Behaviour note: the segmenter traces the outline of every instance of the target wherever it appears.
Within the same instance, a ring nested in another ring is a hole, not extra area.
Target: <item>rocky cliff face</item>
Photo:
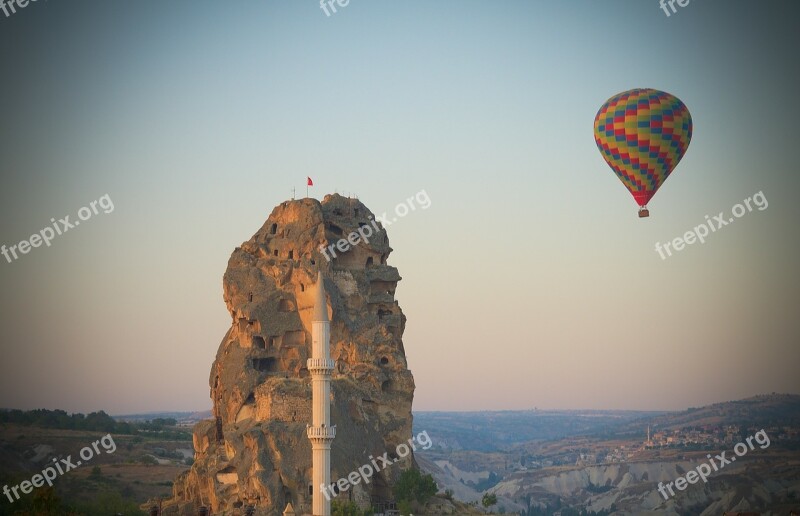
[[[198,424],[194,430],[195,464],[175,481],[173,496],[165,505],[165,514],[187,514],[206,504],[216,515],[253,503],[261,515],[281,514],[289,502],[299,514],[310,513],[311,487],[311,447],[306,435],[306,426],[311,420],[311,391],[306,359],[310,357],[311,325],[317,271],[323,272],[331,322],[331,357],[336,363],[331,386],[331,423],[338,428],[331,455],[333,481],[388,452],[391,458],[397,446],[411,438],[414,380],[407,366],[402,339],[406,319],[394,297],[400,273],[386,263],[391,250],[385,231],[360,201],[330,194],[321,203],[313,199],[287,201],[276,207],[255,235],[232,253],[223,281],[224,300],[232,320],[211,369],[210,382],[214,419]],[[356,501],[363,506],[391,500],[391,487],[403,469],[414,466],[413,454],[374,475],[370,484],[360,483],[338,497]],[[359,230],[368,239],[350,237],[357,243],[347,250],[320,251]]]
[[[511,475],[490,490],[499,496],[513,499],[524,507],[529,500],[532,506],[546,512],[547,508],[558,506],[597,512],[610,510],[615,514],[661,514],[672,516],[691,514],[711,516],[757,510],[762,514],[787,514],[795,507],[800,487],[800,480],[794,451],[780,451],[762,458],[744,458],[711,475],[706,483],[699,481],[665,500],[658,491],[658,483],[672,482],[705,461],[701,454],[694,460],[671,460],[623,463],[570,468],[563,467],[522,472]]]

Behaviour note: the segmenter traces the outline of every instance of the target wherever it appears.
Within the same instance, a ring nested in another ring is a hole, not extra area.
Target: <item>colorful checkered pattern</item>
[[[640,206],[645,206],[677,165],[687,150],[692,136],[692,118],[686,106],[677,98],[667,93],[652,89],[635,89],[618,94],[607,101],[597,113],[594,123],[595,141],[605,160],[632,194]]]

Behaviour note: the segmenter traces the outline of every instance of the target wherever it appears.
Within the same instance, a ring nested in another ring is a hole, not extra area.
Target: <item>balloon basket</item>
[[[639,218],[644,218],[649,217],[649,210],[646,208],[640,208],[639,212],[638,213]]]

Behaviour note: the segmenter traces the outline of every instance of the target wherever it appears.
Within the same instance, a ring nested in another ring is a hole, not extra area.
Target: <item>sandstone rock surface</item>
[[[311,513],[311,476],[311,448],[305,429],[311,418],[311,389],[306,360],[310,357],[311,323],[317,271],[322,271],[328,296],[328,312],[331,319],[331,356],[336,364],[331,383],[331,423],[338,428],[331,455],[333,481],[386,453],[397,462],[375,474],[369,484],[360,483],[339,496],[365,506],[391,501],[391,487],[404,469],[415,466],[413,454],[401,459],[394,454],[398,445],[411,439],[414,380],[408,368],[402,340],[406,320],[394,296],[400,273],[386,263],[391,250],[386,232],[360,200],[329,194],[322,202],[312,199],[289,200],[277,206],[253,237],[234,250],[223,279],[224,299],[232,321],[211,368],[210,382],[214,419],[199,423],[194,430],[195,464],[175,481],[172,498],[164,504],[164,514],[193,514],[201,504],[210,507],[213,514],[230,513],[252,503],[262,515],[279,515],[290,502],[299,515]],[[370,238],[361,240],[345,252],[335,249],[336,257],[329,261],[320,250],[359,230]]]

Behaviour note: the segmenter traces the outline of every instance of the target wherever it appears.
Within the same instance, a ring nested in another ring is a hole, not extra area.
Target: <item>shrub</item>
[[[412,508],[410,502],[405,500],[401,500],[398,504],[398,508],[400,512],[401,516],[408,516],[411,514]]]
[[[139,460],[142,464],[149,465],[158,465],[158,460],[153,457],[150,455],[146,455],[146,454],[141,456]]]
[[[436,483],[430,474],[422,475],[418,469],[409,469],[402,473],[399,480],[394,489],[395,498],[400,502],[405,501],[410,503],[415,502],[423,506],[438,490]]]
[[[334,500],[331,505],[331,512],[332,516],[372,516],[374,512],[370,509],[362,510],[352,501],[348,501]]]

